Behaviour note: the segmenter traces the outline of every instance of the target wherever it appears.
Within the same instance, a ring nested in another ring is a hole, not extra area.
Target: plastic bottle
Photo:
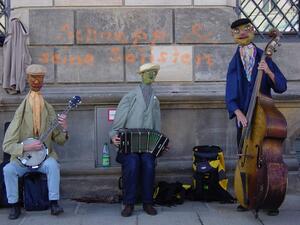
[[[109,167],[110,165],[110,155],[108,145],[107,143],[104,143],[102,151],[102,166],[105,167]]]

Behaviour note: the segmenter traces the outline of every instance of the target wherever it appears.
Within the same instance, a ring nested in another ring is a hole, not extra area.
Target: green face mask
[[[158,71],[156,70],[148,70],[150,71],[146,71],[141,74],[142,78],[142,81],[143,83],[148,85],[153,83],[157,75]]]
[[[244,24],[246,25],[241,25],[236,28],[232,29],[232,35],[236,43],[242,46],[245,46],[249,44],[253,41],[255,35],[255,31],[252,25],[250,24]]]

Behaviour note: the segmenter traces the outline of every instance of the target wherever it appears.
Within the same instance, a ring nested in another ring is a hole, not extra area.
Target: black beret
[[[238,26],[246,24],[251,23],[250,19],[246,18],[241,18],[243,19],[239,19],[235,21],[231,24],[231,29],[238,27]]]

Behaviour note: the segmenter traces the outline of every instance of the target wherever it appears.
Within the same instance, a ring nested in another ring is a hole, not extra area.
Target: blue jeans
[[[123,203],[127,205],[128,204],[135,204],[136,198],[137,187],[139,179],[141,177],[142,189],[142,200],[144,204],[153,204],[153,190],[155,174],[155,157],[150,153],[144,153],[138,154],[134,153],[130,154],[123,154],[119,153],[118,157],[118,161],[122,164],[123,188]]]
[[[19,197],[18,194],[18,178],[23,176],[27,172],[39,172],[43,173],[47,175],[48,188],[49,192],[49,200],[58,200],[59,198],[60,171],[60,167],[57,161],[54,158],[50,157],[44,161],[38,169],[31,169],[27,167],[22,165],[17,161],[13,161],[7,164],[3,169],[7,195],[8,203],[11,204],[18,202]]]

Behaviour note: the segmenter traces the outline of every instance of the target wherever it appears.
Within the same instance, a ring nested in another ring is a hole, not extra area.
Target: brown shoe
[[[156,209],[151,205],[153,204],[143,204],[143,208],[146,213],[150,215],[156,215],[157,213]]]
[[[125,205],[124,209],[122,210],[121,214],[123,217],[127,217],[131,216],[133,211],[134,207],[133,205]]]

